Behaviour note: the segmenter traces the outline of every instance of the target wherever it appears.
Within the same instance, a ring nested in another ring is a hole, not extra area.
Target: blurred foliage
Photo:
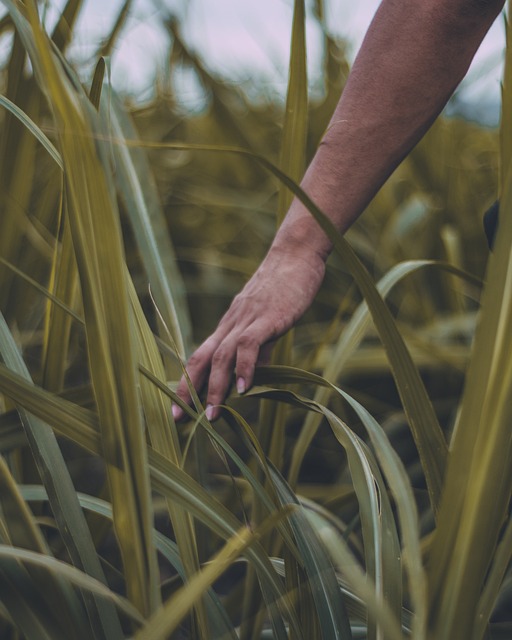
[[[154,98],[144,106],[115,95],[108,81],[108,56],[120,36],[132,2],[124,2],[110,33],[97,48],[95,73],[84,89],[65,57],[82,1],[69,0],[48,39],[40,27],[34,1],[7,1],[0,31],[10,44],[2,71],[0,162],[0,390],[4,393],[0,426],[0,638],[238,638],[402,638],[410,629],[415,639],[510,638],[511,584],[507,572],[512,546],[508,504],[510,498],[509,369],[510,232],[501,234],[491,266],[481,216],[498,196],[499,132],[461,119],[442,117],[396,171],[347,235],[354,256],[338,237],[323,288],[286,347],[292,367],[261,368],[254,391],[242,398],[233,395],[222,419],[211,427],[196,396],[189,423],[177,428],[171,414],[172,389],[182,370],[180,359],[212,331],[230,301],[257,266],[271,242],[278,221],[279,167],[296,176],[300,153],[293,126],[304,128],[306,162],[313,156],[350,71],[344,45],[325,29],[322,1],[314,4],[325,37],[321,87],[297,124],[285,119],[283,97],[267,93],[256,99],[254,89],[218,76],[187,44],[175,19],[169,18],[169,73],[156,84]],[[441,429],[451,449],[435,524],[426,480],[447,463],[427,452],[420,460],[416,446]],[[293,44],[288,104],[302,101],[304,45],[298,35]],[[186,75],[199,86],[202,108],[188,113],[180,100],[178,78]],[[507,160],[511,145],[506,125],[501,134],[501,156]],[[296,0],[295,34],[303,30],[302,3]],[[510,192],[501,186],[502,211],[512,208]],[[261,399],[287,411],[260,412]],[[504,104],[511,100],[508,60]],[[485,277],[484,309],[478,310]],[[228,146],[252,153],[227,153]],[[473,347],[475,363],[466,375]],[[505,186],[509,168],[501,166]],[[286,183],[301,198],[297,184]]]

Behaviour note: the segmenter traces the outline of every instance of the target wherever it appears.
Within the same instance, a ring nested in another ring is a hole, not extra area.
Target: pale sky
[[[122,33],[112,60],[112,81],[114,86],[142,98],[148,97],[155,72],[164,68],[168,40],[162,22],[162,17],[170,12],[181,18],[185,40],[201,55],[210,69],[230,78],[246,80],[253,77],[255,83],[266,83],[279,91],[285,91],[286,85],[293,0],[134,0],[131,15]],[[485,39],[464,83],[463,98],[471,100],[499,100],[502,56],[504,45],[504,27],[502,18],[498,18]],[[345,38],[350,45],[351,56],[355,55],[373,15],[378,7],[379,0],[325,0],[327,25],[332,34]],[[90,43],[108,33],[122,4],[122,0],[86,0],[79,20],[74,54],[86,59],[92,51]],[[308,31],[308,49],[309,72],[312,76],[318,68],[321,54],[321,38],[315,22],[310,19]],[[49,7],[62,7],[66,0],[49,0]]]

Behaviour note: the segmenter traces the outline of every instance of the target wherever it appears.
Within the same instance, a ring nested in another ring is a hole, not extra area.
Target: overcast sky
[[[285,90],[293,0],[134,0],[131,16],[124,29],[112,59],[112,79],[115,87],[144,97],[150,89],[155,71],[163,68],[168,40],[162,22],[162,17],[170,12],[181,18],[186,41],[206,60],[209,67],[229,77],[246,79],[253,76],[256,82],[268,82],[279,90]],[[494,24],[475,59],[465,84],[464,95],[466,99],[499,99],[502,54],[504,45],[504,27],[501,17]],[[351,46],[351,55],[355,55],[380,0],[325,0],[327,25],[333,34],[345,38]],[[91,50],[89,44],[108,33],[122,4],[122,0],[86,0],[78,25],[75,53],[86,57]],[[308,36],[308,54],[310,75],[317,69],[321,53],[321,38],[313,21],[309,21]],[[50,6],[63,7],[65,0],[50,0]]]

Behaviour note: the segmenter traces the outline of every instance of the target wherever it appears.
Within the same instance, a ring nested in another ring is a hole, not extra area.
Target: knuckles
[[[241,335],[238,341],[238,347],[244,351],[258,351],[260,344],[260,340],[252,333],[245,332]]]
[[[192,354],[187,363],[186,367],[189,374],[202,366],[203,358],[199,350]]]
[[[233,355],[232,350],[222,345],[220,345],[213,354],[212,359],[212,366],[222,366],[227,364],[233,360]]]

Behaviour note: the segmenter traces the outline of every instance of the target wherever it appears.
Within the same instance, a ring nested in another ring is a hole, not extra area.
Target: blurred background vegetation
[[[307,637],[350,637],[333,614],[333,636],[315,597],[310,558],[300,545],[324,541],[338,570],[341,539],[369,573],[373,555],[367,548],[369,524],[353,481],[354,453],[344,453],[332,420],[346,422],[360,442],[367,443],[365,418],[337,394],[323,391],[312,376],[263,371],[260,384],[287,390],[271,392],[288,408],[276,417],[258,397],[269,393],[258,386],[254,397],[230,399],[231,412],[215,425],[220,442],[203,436],[208,429],[198,404],[196,422],[177,429],[168,413],[169,399],[156,401],[147,390],[138,408],[148,429],[148,457],[129,462],[146,479],[135,486],[126,541],[120,533],[126,490],[110,468],[117,444],[106,434],[100,457],[89,439],[103,428],[110,401],[102,388],[127,366],[116,350],[116,308],[110,297],[122,286],[123,263],[115,262],[117,278],[108,283],[110,262],[101,253],[101,236],[114,231],[102,222],[97,206],[112,206],[113,220],[119,219],[126,262],[146,321],[131,298],[125,331],[138,334],[132,356],[155,385],[170,381],[170,394],[182,372],[165,324],[184,357],[210,333],[233,298],[264,256],[275,232],[279,184],[252,156],[202,150],[194,146],[239,147],[279,164],[285,123],[283,95],[218,74],[185,40],[180,22],[170,14],[161,20],[168,36],[167,67],[144,102],[116,94],[111,85],[109,59],[123,33],[132,3],[125,1],[109,33],[84,62],[65,63],[77,17],[88,1],[69,0],[49,32],[56,57],[50,64],[31,13],[26,27],[25,3],[9,2],[0,29],[4,44],[0,155],[0,308],[6,323],[2,359],[7,365],[12,344],[22,354],[24,366],[13,356],[1,379],[5,395],[0,436],[7,467],[2,473],[2,543],[48,553],[98,577],[75,560],[62,528],[62,501],[44,480],[49,464],[34,454],[47,444],[22,438],[15,405],[49,423],[56,432],[76,489],[96,497],[88,521],[109,588],[124,595],[153,626],[147,628],[128,607],[113,626],[110,613],[84,599],[94,637],[117,637],[139,628],[140,637],[175,637],[233,637],[207,630],[208,603],[186,622],[158,606],[181,587],[179,562],[161,561],[159,579],[151,557],[139,561],[155,590],[137,594],[137,568],[129,570],[131,528],[140,530],[141,549],[151,535],[141,513],[155,514],[158,531],[177,544],[187,576],[214,554],[235,531],[228,510],[239,524],[264,521],[261,492],[276,504],[290,504],[299,495],[315,532],[297,520],[279,531],[283,539],[262,534],[262,544],[277,573],[287,566],[286,587],[301,594],[289,604],[297,615],[283,614],[291,637]],[[346,237],[376,283],[380,280],[397,327],[420,374],[444,434],[449,438],[458,415],[489,253],[481,218],[498,196],[499,130],[464,118],[457,96],[421,143],[399,167]],[[363,298],[343,260],[333,253],[318,299],[297,327],[285,363],[338,385],[375,417],[405,466],[419,514],[422,554],[429,554],[434,523],[425,475],[384,347],[361,305]],[[22,622],[42,580],[36,569],[18,575],[7,561],[0,568],[6,584],[1,637],[70,637],[82,623],[71,593],[69,617],[46,616],[40,596],[29,623]],[[307,9],[323,35],[322,56],[305,123],[306,161],[312,158],[349,73],[348,45],[327,30],[320,1]],[[271,617],[275,637],[284,637],[266,592],[267,613],[259,613],[254,576],[235,550],[226,562],[229,572],[209,577],[199,594],[213,581],[233,627],[245,638],[269,637]],[[369,615],[353,593],[347,600],[354,637],[402,637],[376,605]],[[510,583],[502,579],[493,602],[493,637],[509,633]],[[391,588],[390,609],[407,628],[418,600],[409,591],[412,572],[404,582],[404,599]],[[163,458],[198,483],[192,487],[175,471],[191,500],[204,500],[204,511],[195,511],[157,473],[172,475]],[[100,247],[97,258],[72,211],[89,206],[95,243]],[[161,446],[149,425],[160,410],[171,422],[169,442]],[[95,344],[93,312],[96,304],[112,322]],[[199,106],[188,111],[180,94],[184,77],[197,93]],[[82,136],[95,141],[91,148],[66,146],[66,130]],[[226,525],[215,528],[206,495],[213,495]],[[126,438],[127,457],[140,446],[136,426]],[[367,451],[378,492],[387,492],[371,453]],[[320,403],[323,421],[298,397],[302,394]],[[103,499],[113,506],[116,536],[106,522]],[[41,397],[6,370],[32,378]],[[123,379],[119,398],[126,399],[137,386]],[[106,175],[104,201],[91,193]],[[115,373],[102,370],[107,344]],[[75,407],[82,435],[73,430],[72,411],[66,401]],[[51,600],[63,589],[56,569]],[[192,524],[182,512],[191,509],[201,526]],[[251,471],[241,471],[231,445]],[[384,521],[392,510],[381,495]],[[264,449],[254,446],[249,423]],[[151,485],[156,501],[150,504],[146,482]],[[88,161],[94,147],[102,163]],[[51,151],[54,143],[66,177]],[[393,579],[402,582],[401,569],[394,568]],[[275,443],[271,431],[279,431],[283,441]],[[25,499],[32,504],[31,516],[24,512]],[[156,344],[164,357],[155,365]],[[302,553],[303,565],[289,561]],[[97,259],[98,274],[87,272]],[[50,3],[39,3],[42,16]]]

